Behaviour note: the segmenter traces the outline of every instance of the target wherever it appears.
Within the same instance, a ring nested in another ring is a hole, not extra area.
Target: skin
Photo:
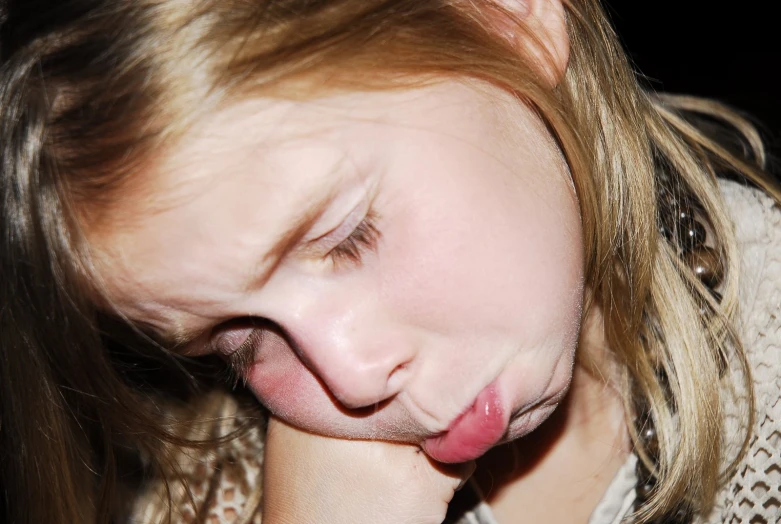
[[[186,139],[151,180],[147,198],[128,198],[122,212],[124,225],[93,241],[109,296],[123,314],[162,333],[183,332],[196,335],[185,348],[193,354],[216,350],[228,355],[251,333],[247,325],[232,320],[256,316],[272,323],[246,377],[250,387],[271,412],[292,425],[323,435],[417,443],[442,431],[472,403],[480,391],[493,384],[511,418],[505,439],[514,439],[534,429],[551,413],[569,387],[578,339],[583,294],[580,226],[576,200],[566,168],[548,134],[530,109],[496,88],[450,82],[406,92],[354,93],[312,101],[253,100],[215,114]],[[328,255],[371,209],[382,238],[359,261],[332,261]],[[281,234],[321,200],[329,203],[281,256],[270,255]]]

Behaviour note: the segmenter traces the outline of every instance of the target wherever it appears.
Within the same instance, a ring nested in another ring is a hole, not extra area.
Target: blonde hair
[[[741,177],[779,198],[779,192],[762,171],[764,152],[755,130],[736,114],[715,103],[690,98],[656,95],[640,86],[597,0],[570,0],[565,3],[572,57],[563,80],[552,90],[534,53],[526,53],[495,29],[497,17],[503,17],[532,42],[537,36],[510,12],[487,0],[284,0],[272,1],[228,0],[95,0],[34,16],[11,7],[3,30],[0,99],[3,152],[3,267],[14,281],[3,287],[3,360],[3,382],[3,449],[45,448],[40,424],[57,426],[63,445],[45,451],[47,479],[31,473],[42,463],[32,456],[3,462],[3,488],[16,490],[21,508],[5,508],[8,515],[25,521],[68,522],[109,518],[105,501],[113,496],[112,482],[94,480],[91,470],[115,477],[111,453],[95,458],[95,439],[82,435],[84,424],[111,450],[120,435],[153,455],[160,450],[137,435],[141,427],[158,440],[177,439],[131,400],[139,393],[107,355],[97,331],[99,316],[82,227],[101,228],[119,194],[141,186],[154,164],[202,114],[249,96],[315,97],[327,89],[399,89],[450,78],[470,78],[501,87],[536,109],[565,154],[579,198],[584,232],[587,284],[603,311],[606,335],[621,373],[619,387],[625,396],[629,428],[635,428],[637,399],[648,405],[662,447],[655,471],[659,487],[638,516],[642,522],[682,504],[707,513],[723,472],[721,393],[726,382],[751,407],[750,371],[734,329],[737,294],[737,247],[716,181],[719,172]],[[666,192],[690,200],[709,227],[724,270],[723,299],[717,302],[680,258],[675,247],[661,232],[660,195]],[[47,397],[21,395],[25,383],[11,374],[22,367],[20,353],[40,364]],[[29,291],[43,281],[61,304],[55,325],[70,325],[63,333],[37,334],[49,295]],[[720,129],[744,140],[747,152],[732,152],[694,122],[698,114],[725,123]],[[97,360],[105,376],[101,382],[75,380],[79,366]],[[65,346],[73,355],[74,365],[63,370],[58,362]],[[56,395],[77,382],[85,395]],[[35,502],[41,492],[57,502],[47,508]],[[43,418],[29,408],[52,401]],[[641,459],[648,460],[642,441],[632,434]],[[87,340],[72,333],[74,324],[92,335]],[[7,322],[14,326],[19,336],[6,335]]]

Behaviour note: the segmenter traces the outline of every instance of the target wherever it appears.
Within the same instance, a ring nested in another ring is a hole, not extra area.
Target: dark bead
[[[693,220],[692,212],[688,207],[684,208],[682,207],[677,210],[677,217],[676,217],[679,222],[685,222]]]
[[[687,220],[678,223],[677,231],[680,247],[686,252],[702,247],[705,243],[706,237],[706,231],[704,226],[699,222],[695,220]]]
[[[647,501],[650,497],[655,487],[655,484],[652,480],[647,482],[639,482],[636,488],[636,493],[637,497],[643,501]]]
[[[645,447],[647,453],[654,459],[658,459],[659,449],[659,445],[656,431],[654,427],[648,424],[640,433],[640,437]]]
[[[649,481],[653,479],[649,471],[646,467],[645,463],[641,460],[637,459],[635,471],[637,479],[648,479]]]
[[[703,284],[710,288],[716,288],[723,278],[723,269],[718,252],[710,247],[703,246],[693,250],[685,255],[685,259],[687,263]]]
[[[673,236],[670,230],[670,229],[663,225],[659,225],[658,228],[660,235],[664,237],[667,241],[671,241],[673,240]]]
[[[673,512],[671,516],[663,520],[666,524],[687,524],[691,522],[692,516],[685,508],[679,508]]]
[[[672,221],[677,221],[678,210],[681,208],[679,200],[671,196],[669,196],[661,201],[659,205],[659,211],[661,215],[668,219]]]

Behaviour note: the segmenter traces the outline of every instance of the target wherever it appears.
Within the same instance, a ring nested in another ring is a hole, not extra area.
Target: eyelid
[[[364,253],[377,250],[379,240],[382,236],[380,230],[376,227],[377,215],[370,209],[359,224],[355,227],[348,237],[343,240],[329,251],[327,255],[336,268],[346,262],[357,264],[362,263]]]
[[[250,369],[257,359],[258,353],[263,344],[264,327],[262,323],[247,319],[246,323],[233,328],[229,325],[223,327],[217,335],[211,341],[212,350],[228,362],[228,374],[229,382],[235,387],[240,380],[245,380],[249,373]]]
[[[368,198],[363,198],[341,221],[337,226],[311,240],[306,241],[304,249],[308,251],[329,251],[350,236],[350,235],[360,224],[365,218],[369,210],[370,204]]]
[[[232,328],[227,328],[220,331],[214,338],[212,344],[214,352],[228,358],[237,351],[257,327],[253,325],[248,325],[247,327],[230,329]],[[232,349],[226,350],[225,347],[231,347]]]

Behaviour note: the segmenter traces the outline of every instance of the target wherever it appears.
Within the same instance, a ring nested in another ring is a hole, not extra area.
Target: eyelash
[[[327,255],[335,264],[346,262],[357,264],[361,262],[364,253],[375,249],[380,238],[381,234],[376,225],[377,216],[370,211],[367,215],[356,227],[348,237],[330,251]]]
[[[260,327],[255,327],[237,349],[231,352],[227,359],[228,363],[227,372],[227,380],[234,388],[241,382],[245,383],[250,370],[255,361],[257,352],[263,343],[264,330]]]

